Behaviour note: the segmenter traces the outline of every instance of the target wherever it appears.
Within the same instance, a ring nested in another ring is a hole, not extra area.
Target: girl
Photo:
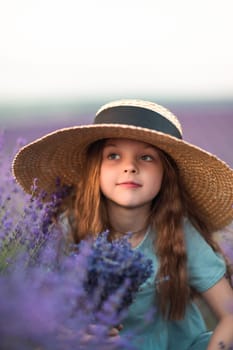
[[[74,240],[78,242],[89,234],[95,235],[109,228],[111,239],[116,238],[128,232],[132,233],[130,240],[133,248],[141,251],[153,260],[154,274],[141,288],[124,321],[122,332],[130,330],[137,331],[135,342],[141,350],[163,350],[167,349],[190,350],[204,350],[231,349],[233,345],[233,293],[226,277],[229,271],[212,234],[230,223],[233,217],[233,171],[224,163],[212,155],[182,140],[182,131],[178,119],[168,110],[154,103],[138,100],[121,100],[104,105],[97,113],[93,124],[58,130],[24,147],[15,158],[13,166],[14,175],[21,186],[29,193],[34,178],[38,178],[38,186],[48,192],[53,192],[57,176],[63,183],[74,187],[75,194],[66,205],[66,214],[69,220]],[[215,313],[219,321],[213,333],[207,331],[200,313],[193,301],[194,295],[201,295]],[[150,320],[145,317],[155,308]],[[112,334],[117,334],[120,330],[114,329]]]

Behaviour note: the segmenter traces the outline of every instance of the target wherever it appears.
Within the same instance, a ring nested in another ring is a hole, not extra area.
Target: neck
[[[113,205],[108,205],[108,214],[110,225],[109,229],[114,236],[119,236],[127,233],[131,233],[135,236],[139,236],[143,235],[146,231],[149,224],[149,218],[150,212],[149,207],[131,208],[117,207]]]

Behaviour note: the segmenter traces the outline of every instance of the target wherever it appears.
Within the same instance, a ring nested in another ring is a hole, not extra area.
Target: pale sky
[[[233,19],[233,0],[140,0],[13,0],[0,0],[0,101],[22,100],[27,99],[93,97],[117,94],[125,97],[146,95],[186,98],[194,97],[217,98],[233,98]]]

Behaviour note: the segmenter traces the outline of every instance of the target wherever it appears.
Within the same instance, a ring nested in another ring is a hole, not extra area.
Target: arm
[[[203,293],[201,294],[205,300],[209,305],[217,317],[218,319],[218,324],[215,329],[209,343],[207,350],[221,350],[219,349],[229,350],[233,349],[233,291],[225,277],[223,278],[212,287]],[[226,347],[220,347],[223,342]]]

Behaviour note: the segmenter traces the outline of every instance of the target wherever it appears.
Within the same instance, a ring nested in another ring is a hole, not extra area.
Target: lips
[[[119,183],[116,185],[125,187],[130,188],[137,188],[142,187],[142,185],[133,181],[126,181]]]

